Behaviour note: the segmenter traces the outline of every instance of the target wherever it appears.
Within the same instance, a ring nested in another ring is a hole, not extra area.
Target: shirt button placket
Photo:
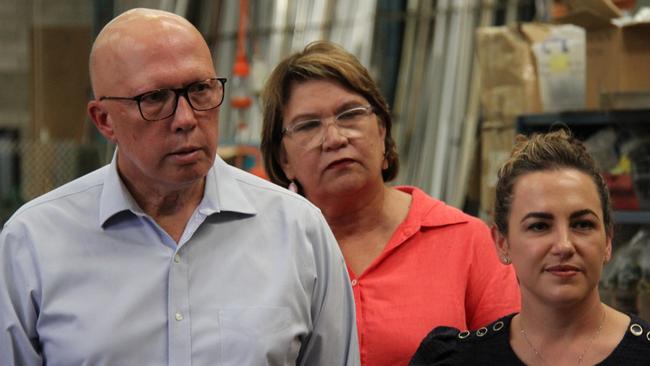
[[[188,262],[184,247],[179,247],[172,258],[169,270],[169,301],[168,308],[171,312],[169,317],[173,320],[169,322],[169,344],[171,358],[170,365],[187,365],[191,363],[191,334],[189,312],[189,275]]]

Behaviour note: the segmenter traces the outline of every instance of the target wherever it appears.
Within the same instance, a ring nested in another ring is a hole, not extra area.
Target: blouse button
[[[354,279],[351,281],[351,285],[354,286],[358,285],[357,284],[357,280],[355,279]]]

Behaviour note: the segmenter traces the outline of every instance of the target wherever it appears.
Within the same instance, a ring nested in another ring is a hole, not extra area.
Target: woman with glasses
[[[582,144],[563,130],[527,138],[520,136],[510,158],[499,171],[496,193],[494,234],[501,261],[506,265],[513,264],[520,284],[522,303],[521,312],[504,317],[485,327],[469,332],[442,326],[431,332],[423,342],[411,363],[417,365],[648,365],[650,352],[650,324],[633,315],[627,315],[601,303],[598,286],[603,267],[611,257],[613,228],[608,190],[592,159]]]
[[[488,228],[481,221],[428,196],[417,188],[409,186],[392,187],[387,184],[398,174],[398,159],[395,144],[391,136],[391,118],[387,104],[367,71],[352,54],[329,42],[319,40],[284,60],[272,71],[263,93],[264,120],[262,147],[266,171],[271,180],[304,196],[321,209],[337,239],[346,262],[355,298],[362,365],[406,365],[422,339],[434,325],[448,325],[465,329],[482,326],[519,308],[518,288],[512,270],[499,265]]]

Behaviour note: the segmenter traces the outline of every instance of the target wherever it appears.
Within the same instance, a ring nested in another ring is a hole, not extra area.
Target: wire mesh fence
[[[82,144],[70,141],[52,141],[44,142],[26,141],[18,142],[0,138],[0,225],[5,222],[21,204],[41,195],[99,167],[105,159],[102,155],[104,151],[103,147],[99,145]]]

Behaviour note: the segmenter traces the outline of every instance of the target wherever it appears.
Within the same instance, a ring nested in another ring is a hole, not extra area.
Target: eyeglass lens
[[[326,123],[326,119],[312,119],[298,122],[285,131],[297,140],[308,147],[313,147],[322,143],[327,129],[330,123]],[[333,117],[333,123],[336,127],[338,133],[348,138],[354,138],[362,135],[362,123],[368,115],[372,113],[372,109],[369,105],[368,107],[357,107],[344,111]]]
[[[178,96],[181,94],[186,96],[190,105],[194,110],[201,111],[209,110],[217,107],[222,103],[224,95],[224,90],[222,81],[215,79],[208,79],[208,80],[197,82],[189,85],[185,88],[176,90],[170,89],[163,89],[150,92],[142,95],[139,101],[139,107],[143,118],[147,120],[158,120],[167,118],[174,114],[178,104]]]

